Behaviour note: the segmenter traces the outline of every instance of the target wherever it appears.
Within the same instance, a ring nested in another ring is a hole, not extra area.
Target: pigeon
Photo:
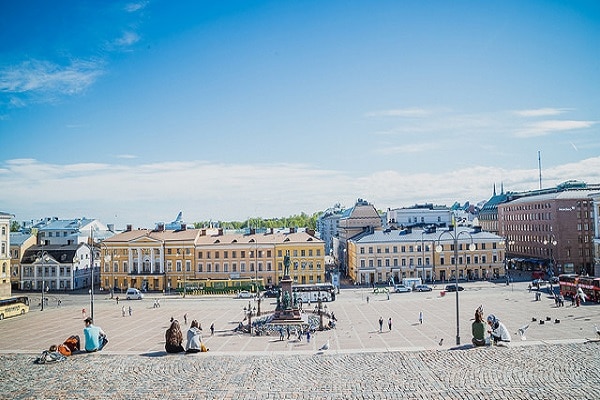
[[[445,339],[441,338],[439,342],[439,346],[442,346],[443,344],[443,340]]]
[[[329,349],[330,347],[330,343],[328,339],[327,341],[324,345],[319,348],[319,351],[324,351]]]
[[[529,328],[529,324],[528,324],[519,328],[517,332],[520,336],[522,341],[523,340],[527,340],[526,339],[525,333],[528,328]]]

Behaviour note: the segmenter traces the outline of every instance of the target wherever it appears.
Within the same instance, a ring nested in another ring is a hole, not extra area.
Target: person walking
[[[379,322],[379,332],[382,332],[383,323],[383,319],[380,315]]]
[[[211,323],[210,329],[211,333],[211,336],[215,335],[214,334],[214,329],[215,331],[214,324],[215,323]]]
[[[388,320],[388,328],[390,332],[392,329],[392,319],[391,316]]]
[[[423,313],[421,310],[419,313],[419,323],[422,324],[424,319],[423,314]]]
[[[126,315],[126,313],[125,306],[122,306],[122,317],[125,317]]]
[[[130,305],[128,309],[129,316],[132,316],[132,308]]]

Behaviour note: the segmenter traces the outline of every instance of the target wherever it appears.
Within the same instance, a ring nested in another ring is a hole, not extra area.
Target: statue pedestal
[[[276,310],[273,318],[273,322],[287,322],[294,323],[302,320],[300,312],[297,306],[292,303],[294,298],[292,288],[292,279],[287,275],[283,277],[280,283],[281,287],[281,299],[286,297],[290,299],[290,304],[284,308],[283,300],[281,301],[282,309]]]

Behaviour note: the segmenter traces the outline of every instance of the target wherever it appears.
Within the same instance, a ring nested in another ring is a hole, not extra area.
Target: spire
[[[501,182],[501,195],[505,194],[504,193],[503,182]]]
[[[496,185],[494,182],[493,189],[493,196],[496,196]]]

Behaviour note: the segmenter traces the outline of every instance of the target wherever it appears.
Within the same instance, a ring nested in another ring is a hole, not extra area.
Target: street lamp
[[[421,247],[422,257],[421,261],[422,271],[421,277],[423,285],[424,284],[426,280],[425,279],[425,258],[424,239],[424,235],[426,232],[424,229],[421,233]]]
[[[456,345],[460,345],[460,330],[459,307],[458,264],[458,240],[461,235],[465,235],[469,237],[471,242],[469,246],[470,251],[475,251],[475,246],[473,242],[473,237],[470,233],[466,231],[462,231],[458,232],[456,222],[454,222],[454,227],[453,231],[444,231],[438,238],[438,244],[435,250],[440,254],[443,250],[443,246],[441,244],[441,240],[443,236],[447,234],[453,239],[454,245],[454,264],[455,274],[456,308]]]
[[[550,256],[551,268],[550,270],[552,273],[553,276],[554,274],[555,263],[553,255],[553,250],[554,246],[556,246],[558,242],[553,234],[550,234],[549,237],[544,240],[543,243],[545,246],[550,245]]]
[[[91,235],[91,243],[90,250],[91,248],[90,257],[91,279],[91,287],[89,291],[90,297],[90,316],[94,321],[94,242],[93,235],[94,229],[92,228],[90,229]]]
[[[187,297],[186,296],[186,268],[187,270],[185,255],[185,244],[183,244],[182,247],[183,265],[183,276],[184,280],[183,289],[183,298]]]
[[[114,285],[113,284],[114,278],[112,268],[112,253],[109,254],[109,250],[106,244],[103,241],[99,243],[104,247],[104,249],[105,253],[103,258],[104,262],[104,268],[105,272],[109,272],[109,279],[108,283],[109,283],[110,298],[113,299],[114,293],[113,294],[113,289]],[[107,266],[108,263],[108,268]]]
[[[507,281],[506,280],[506,285],[509,285],[510,281],[509,273],[508,256],[508,252],[509,248],[515,244],[515,241],[509,240],[509,238],[505,236],[504,241],[505,246],[504,253],[505,257],[504,258],[505,273]],[[514,289],[514,284],[513,286],[513,291]]]
[[[42,265],[41,270],[41,279],[42,283],[41,296],[41,311],[44,311],[44,305],[45,299],[44,297],[46,289],[45,284],[44,276],[45,262],[49,262],[50,258],[49,254],[45,251],[41,250],[37,254],[36,262],[41,262]]]

